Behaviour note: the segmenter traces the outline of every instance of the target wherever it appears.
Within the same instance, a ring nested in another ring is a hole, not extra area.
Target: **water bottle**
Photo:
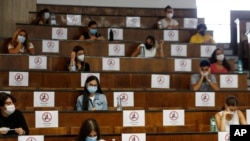
[[[114,37],[112,29],[110,29],[109,34],[109,41],[113,41],[114,39],[114,38],[113,35]]]
[[[51,13],[51,20],[50,18],[51,25],[56,25],[56,17],[54,13]]]
[[[241,59],[238,59],[238,73],[243,73],[243,65]]]
[[[214,115],[213,114],[210,118],[210,130],[211,132],[215,132],[216,130],[216,124]]]
[[[118,96],[117,99],[117,111],[122,111],[122,100],[120,96]]]

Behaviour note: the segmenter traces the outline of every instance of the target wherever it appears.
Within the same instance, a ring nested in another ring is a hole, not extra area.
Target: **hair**
[[[9,98],[11,99],[14,104],[16,102],[16,100],[13,96],[9,94],[4,92],[0,92],[0,107],[3,107],[5,105],[5,101]]]
[[[197,25],[197,31],[201,30],[199,29],[203,29],[207,30],[207,26],[206,25],[202,23],[202,24]]]
[[[20,32],[25,32],[26,36],[25,38],[26,38],[25,42],[23,44],[25,48],[26,51],[28,51],[27,48],[29,47],[30,43],[28,36],[28,34],[26,30],[24,29],[17,29],[13,35],[12,40],[11,39],[10,44],[14,47],[16,47],[18,44],[17,39],[18,41],[18,36]]]
[[[39,24],[39,21],[43,19],[44,13],[49,12],[51,12],[46,8],[41,10],[40,11],[37,15],[36,19],[31,23],[33,24]],[[45,23],[48,24],[49,22],[49,20],[46,20]]]
[[[152,43],[155,44],[155,40],[154,36],[150,35],[149,34],[146,38],[146,40],[149,39],[154,42]]]
[[[93,25],[97,25],[96,21],[92,21],[94,20],[90,21],[88,24],[88,27],[91,27]]]
[[[200,63],[200,67],[206,67],[206,66],[210,67],[210,65],[209,61],[205,60],[202,60]]]
[[[89,91],[87,89],[87,85],[90,81],[95,80],[97,81],[97,89],[96,93],[104,94],[103,93],[103,92],[101,88],[100,83],[97,77],[93,75],[90,76],[86,79],[83,91],[82,110],[88,110],[89,95],[90,95]]]
[[[72,51],[76,53],[79,51],[83,50],[84,52],[84,48],[78,45],[74,47]],[[77,57],[75,57],[75,62],[77,62]]]
[[[173,9],[171,6],[167,5],[164,10],[166,13],[167,9]]]
[[[100,138],[100,129],[98,124],[96,120],[91,118],[90,118],[88,119],[87,119],[84,121],[83,122],[80,129],[78,136],[77,136],[75,141],[85,141],[86,137],[89,136],[92,131],[95,131],[97,134],[97,140],[101,139]]]
[[[228,106],[238,106],[239,104],[239,103],[238,99],[234,96],[231,95],[227,97],[225,101],[225,104]],[[225,105],[221,108],[224,110],[225,110]]]
[[[211,64],[214,63],[218,62],[217,61],[216,56],[216,51],[219,50],[223,50],[219,48],[218,48],[216,49],[215,49],[211,55],[211,57],[209,59]],[[229,71],[231,71],[231,67],[229,63],[227,61],[225,57],[224,58],[222,62],[222,65]]]

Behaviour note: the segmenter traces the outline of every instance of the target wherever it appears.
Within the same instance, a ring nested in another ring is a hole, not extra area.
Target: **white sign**
[[[230,133],[228,132],[218,132],[218,141],[230,141]]]
[[[141,27],[141,22],[140,17],[126,17],[126,27]]]
[[[34,95],[33,103],[34,107],[54,107],[55,105],[55,101],[54,96],[55,98],[55,92],[40,92],[36,91],[32,94]]]
[[[171,56],[179,56],[186,57],[187,55],[187,45],[175,44],[171,44]]]
[[[179,31],[177,30],[164,30],[164,41],[179,41]]]
[[[168,75],[162,75],[152,74],[151,77],[151,88],[168,88],[170,87],[170,83],[169,85],[170,81],[170,76]]]
[[[174,59],[175,67],[175,71],[180,71],[191,72],[192,68],[192,60],[190,59]]]
[[[107,45],[109,46],[109,56],[125,56],[125,45],[123,44],[111,44]]]
[[[246,116],[247,124],[250,124],[250,109],[246,109]]]
[[[59,53],[59,41],[57,40],[43,40],[42,43],[42,52],[55,53]]]
[[[81,15],[77,15],[67,14],[67,25],[81,25],[82,24],[81,21]]]
[[[47,56],[29,56],[29,69],[45,69],[46,71],[47,67]]]
[[[121,28],[108,28],[108,40],[110,38],[109,35],[110,29],[112,29],[113,33],[114,40],[123,40],[123,29]]]
[[[214,107],[215,105],[215,92],[196,92],[195,95],[195,106],[202,106],[206,107],[206,106],[210,107],[208,106]]]
[[[90,76],[92,76],[92,75],[97,77],[99,81],[100,82],[101,82],[100,77],[100,73],[81,73],[81,87],[84,87],[86,79]]]
[[[133,126],[145,126],[145,110],[124,110],[123,113],[123,125],[124,127]]]
[[[133,133],[135,134],[122,133],[122,141],[146,141],[146,134],[144,133]]]
[[[57,28],[53,27],[52,30],[52,39],[67,40],[67,28]]]
[[[185,121],[183,120],[185,119],[184,116],[184,110],[163,110],[163,126],[183,126]]]
[[[58,127],[58,111],[35,111],[35,127],[38,128],[43,128],[54,127]]]
[[[122,101],[120,102],[122,102],[122,106],[124,107],[128,107],[132,106],[133,108],[134,104],[134,92],[114,92],[113,95],[114,99],[113,97],[114,103],[114,107],[117,107],[117,98],[118,98],[120,97]]]
[[[108,70],[119,71],[120,69],[120,58],[108,58],[104,57],[103,59],[102,57],[102,70],[105,70],[103,71]]]
[[[29,73],[27,72],[9,72],[9,86],[28,86],[29,80]]]
[[[214,45],[201,45],[200,48],[200,53],[201,57],[211,57],[211,55],[216,48],[216,46]]]
[[[225,74],[224,76],[224,74],[222,75],[221,73],[220,78],[220,88],[238,88],[238,75],[229,75]]]
[[[11,94],[11,91],[0,91],[1,92],[8,93],[6,94]]]
[[[44,141],[44,135],[20,135],[22,136],[18,136],[18,141]]]
[[[197,18],[184,18],[184,28],[192,28],[196,29],[197,28],[198,20]]]
[[[250,31],[250,22],[246,22],[246,31],[244,32],[249,33]]]

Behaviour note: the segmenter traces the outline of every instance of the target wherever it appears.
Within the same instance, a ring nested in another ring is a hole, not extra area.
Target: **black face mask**
[[[206,31],[205,30],[202,30],[198,32],[203,36],[205,35]]]
[[[147,49],[151,49],[153,46],[151,44],[145,43],[146,50]]]

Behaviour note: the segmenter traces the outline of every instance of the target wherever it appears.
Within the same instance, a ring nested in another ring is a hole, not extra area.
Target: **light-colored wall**
[[[75,5],[80,6],[78,5],[97,6],[118,7],[134,7],[155,8],[162,8],[166,6],[166,5],[170,5],[174,8],[188,8],[186,9],[192,8],[196,8],[196,0],[37,0],[37,3],[41,4],[45,4],[70,5]]]
[[[37,1],[35,0],[0,0],[0,37],[11,37],[15,31],[16,29],[15,23],[29,23],[29,11],[36,11],[36,5]]]

